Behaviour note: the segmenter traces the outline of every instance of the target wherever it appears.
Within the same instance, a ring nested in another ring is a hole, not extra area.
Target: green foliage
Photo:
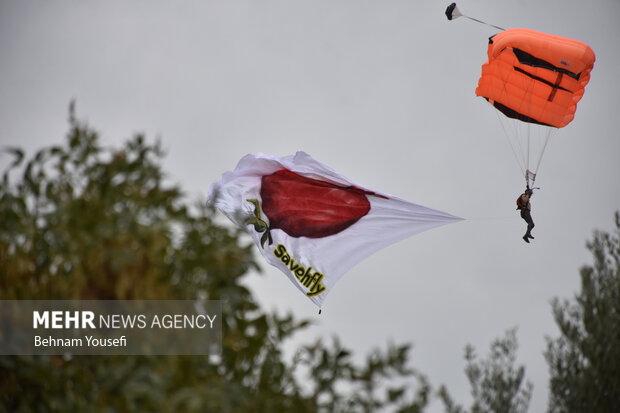
[[[555,299],[552,303],[554,317],[561,333],[560,337],[548,340],[548,347],[545,354],[550,370],[550,395],[548,411],[552,413],[586,412],[620,412],[620,211],[615,214],[615,232],[611,234],[598,231],[594,233],[594,239],[586,245],[592,253],[594,260],[593,266],[584,266],[581,270],[581,290],[572,302]]]
[[[216,362],[198,357],[0,357],[0,404],[10,411],[54,410],[81,411],[93,406],[115,410],[195,410],[240,411],[253,405],[257,393],[266,398],[276,397],[277,402],[286,407],[304,403],[299,395],[281,390],[293,379],[276,363],[268,363],[280,355],[283,341],[307,323],[262,313],[250,293],[241,283],[242,276],[251,268],[256,268],[251,245],[239,246],[239,233],[213,224],[213,211],[204,205],[188,206],[178,186],[167,184],[161,168],[162,152],[159,144],[149,145],[142,136],[133,137],[119,150],[104,149],[100,144],[97,133],[75,117],[72,108],[66,144],[40,150],[28,161],[20,149],[8,150],[14,160],[3,174],[0,192],[0,299],[222,299],[224,337],[222,359]],[[265,339],[276,331],[278,340]]]
[[[234,303],[249,301],[249,294],[238,283],[239,278],[250,268],[254,266],[250,246],[238,247],[236,234],[211,224],[212,211],[200,206],[193,216],[183,202],[179,187],[165,185],[160,163],[162,152],[159,145],[148,146],[142,136],[136,136],[120,150],[104,150],[99,144],[98,135],[71,115],[71,126],[66,145],[41,150],[25,165],[18,184],[12,185],[9,178],[25,158],[18,149],[11,152],[18,155],[8,171],[4,172],[0,195],[0,292],[2,299],[149,299],[167,297],[182,299],[196,298],[196,292],[204,292],[210,299],[224,293]]]
[[[418,413],[423,412],[429,401],[431,389],[425,377],[417,372],[407,368],[409,345],[398,346],[390,345],[385,352],[377,349],[368,356],[364,365],[358,366],[353,362],[351,351],[342,346],[338,339],[334,337],[331,348],[325,345],[322,340],[317,340],[314,344],[302,347],[296,354],[295,359],[296,364],[307,368],[309,376],[313,378],[312,399],[322,412],[373,412],[383,408],[389,408],[389,411]],[[406,380],[413,375],[418,383],[416,394],[411,394],[411,384]],[[400,380],[401,385],[388,384]]]
[[[328,411],[367,411],[385,406],[424,407],[429,387],[420,375],[421,389],[408,400],[405,386],[390,388],[383,399],[373,393],[390,378],[408,378],[406,347],[391,347],[385,354],[378,352],[369,358],[367,366],[353,366],[350,353],[336,343],[332,349],[320,343],[299,349],[295,361],[287,363],[282,349],[287,339],[309,325],[308,321],[263,312],[241,280],[254,267],[253,244],[241,245],[241,230],[215,225],[215,212],[204,204],[188,205],[179,187],[168,183],[161,167],[163,155],[160,145],[147,143],[143,136],[135,136],[118,149],[103,148],[96,132],[75,117],[73,105],[70,111],[70,129],[65,144],[39,150],[30,160],[17,148],[6,149],[3,155],[11,157],[0,184],[0,299],[94,300],[171,299],[221,299],[223,322],[222,357],[175,356],[129,357],[113,356],[0,356],[0,411],[111,411],[305,412]],[[300,380],[303,368],[308,374]]]
[[[515,367],[518,345],[515,328],[506,332],[505,338],[497,339],[491,344],[490,353],[487,359],[478,360],[475,354],[475,349],[469,344],[465,349],[465,358],[467,362],[465,372],[470,384],[473,402],[469,412],[474,413],[521,413],[527,412],[532,393],[533,385],[529,382],[524,383],[525,371],[523,366]],[[466,413],[464,409],[453,401],[446,388],[442,386],[438,392],[448,413]]]

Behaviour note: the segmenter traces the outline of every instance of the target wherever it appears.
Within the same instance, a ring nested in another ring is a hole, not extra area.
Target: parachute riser
[[[536,178],[536,174],[527,169],[525,173],[526,187],[529,189],[534,183]]]
[[[536,175],[536,174],[528,170],[527,169],[525,175],[526,185],[526,189],[530,190],[539,189],[541,188],[539,187],[535,187],[533,186],[535,181]]]

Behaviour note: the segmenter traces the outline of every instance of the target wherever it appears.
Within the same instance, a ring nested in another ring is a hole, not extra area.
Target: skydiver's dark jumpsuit
[[[531,205],[529,201],[531,194],[524,193],[521,196],[523,206],[519,207],[520,211],[521,218],[525,220],[527,224],[527,230],[523,238],[528,242],[527,238],[535,238],[531,235],[531,231],[535,225],[532,218],[530,213]]]

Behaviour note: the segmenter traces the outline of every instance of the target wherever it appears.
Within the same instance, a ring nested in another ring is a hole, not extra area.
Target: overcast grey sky
[[[518,327],[519,358],[535,387],[530,412],[541,412],[546,407],[548,371],[543,356],[546,336],[557,336],[549,302],[554,297],[570,298],[579,288],[579,267],[592,261],[585,245],[594,229],[611,230],[614,211],[620,208],[618,113],[620,50],[620,0],[472,0],[457,3],[463,13],[505,28],[524,27],[581,40],[590,45],[598,57],[574,122],[553,134],[536,182],[542,189],[532,198],[536,239],[528,246],[521,238],[526,227],[515,211],[515,200],[524,182],[493,108],[474,92],[482,63],[486,60],[487,38],[497,30],[463,19],[447,22],[443,12],[450,1],[422,0],[372,0],[33,1],[0,1],[0,144],[34,149],[62,141],[67,131],[67,110],[70,100],[76,99],[78,116],[100,131],[104,144],[117,145],[138,131],[161,140],[168,153],[165,164],[171,179],[186,189],[191,197],[205,197],[207,188],[246,153],[262,152],[284,156],[302,149],[359,184],[462,217],[467,221],[434,229],[394,245],[366,259],[344,276],[327,298],[322,314],[276,269],[264,265],[263,275],[250,274],[247,281],[265,307],[315,319],[317,324],[295,340],[301,342],[336,334],[361,357],[390,341],[414,343],[411,364],[430,378],[432,385],[447,384],[457,401],[469,403],[469,388],[464,372],[463,347],[471,342],[483,356],[492,340],[514,326]],[[442,411],[437,402],[430,411]]]

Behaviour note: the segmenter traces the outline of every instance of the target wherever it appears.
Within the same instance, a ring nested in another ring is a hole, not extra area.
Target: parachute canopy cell
[[[507,116],[521,121],[560,128],[565,126],[573,120],[578,102],[583,96],[585,87],[589,81],[596,55],[588,45],[580,41],[526,29],[508,29],[489,38],[488,51],[488,61],[482,65],[482,71],[475,94],[486,98],[492,105]]]
[[[407,237],[442,225],[461,220],[461,218],[386,194],[367,189],[354,183],[302,151],[290,156],[280,157],[265,154],[247,155],[240,160],[235,170],[224,173],[220,181],[213,184],[209,191],[209,202],[220,210],[234,222],[248,230],[266,261],[281,270],[299,290],[320,307],[336,282],[353,266],[376,251]]]

